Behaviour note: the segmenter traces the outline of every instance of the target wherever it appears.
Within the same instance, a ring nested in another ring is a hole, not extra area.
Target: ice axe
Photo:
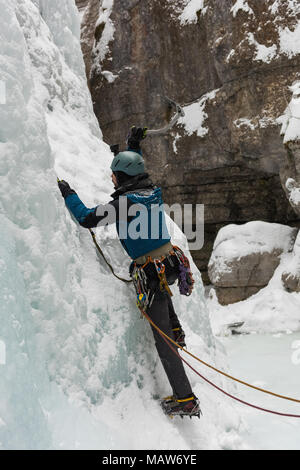
[[[181,106],[173,100],[165,96],[164,98],[167,103],[168,103],[170,109],[174,107],[176,110],[176,114],[170,122],[169,124],[162,128],[154,130],[152,129],[147,130],[147,136],[156,135],[162,135],[167,133],[176,123],[179,119],[180,117],[184,117],[185,113]]]
[[[145,137],[148,136],[157,136],[166,134],[172,127],[176,124],[180,117],[184,117],[185,113],[183,109],[178,103],[171,99],[165,96],[164,98],[166,102],[167,102],[170,109],[175,108],[176,112],[176,113],[172,120],[165,127],[158,129],[150,129],[144,128],[145,132]],[[119,153],[119,144],[115,144],[117,145],[111,145],[110,148],[112,152],[113,152],[115,156]]]

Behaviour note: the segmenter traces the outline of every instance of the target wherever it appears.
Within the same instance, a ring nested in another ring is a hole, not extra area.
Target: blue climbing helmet
[[[130,151],[123,151],[118,153],[114,158],[110,167],[113,172],[122,172],[130,176],[134,176],[145,173],[144,159],[138,152]]]

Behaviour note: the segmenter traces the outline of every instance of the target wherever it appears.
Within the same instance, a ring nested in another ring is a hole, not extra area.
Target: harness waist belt
[[[153,259],[159,258],[163,256],[168,256],[169,252],[173,250],[173,246],[170,241],[160,247],[147,253],[146,254],[141,256],[134,260],[136,264],[140,264],[142,265],[146,263],[149,257]]]

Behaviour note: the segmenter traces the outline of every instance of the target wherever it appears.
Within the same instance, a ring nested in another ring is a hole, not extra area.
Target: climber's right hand
[[[127,139],[128,147],[133,150],[139,150],[140,148],[140,142],[146,138],[147,130],[146,126],[144,128],[133,126],[131,129]]]

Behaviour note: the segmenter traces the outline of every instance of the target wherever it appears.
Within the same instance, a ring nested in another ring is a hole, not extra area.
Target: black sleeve
[[[118,210],[119,206],[118,199],[116,199],[106,204],[102,204],[97,206],[92,212],[88,214],[82,222],[80,222],[80,225],[85,228],[93,228],[99,226],[106,226],[111,224],[116,223],[116,217],[112,214],[118,214]]]
[[[128,212],[122,216],[119,212],[120,205],[118,198],[108,203],[99,205],[91,212],[85,217],[84,221],[79,222],[82,227],[87,228],[91,228],[99,226],[106,226],[115,223],[119,222],[120,217],[128,223],[136,216],[128,216]],[[127,209],[129,209],[133,204],[128,198],[127,201]]]

